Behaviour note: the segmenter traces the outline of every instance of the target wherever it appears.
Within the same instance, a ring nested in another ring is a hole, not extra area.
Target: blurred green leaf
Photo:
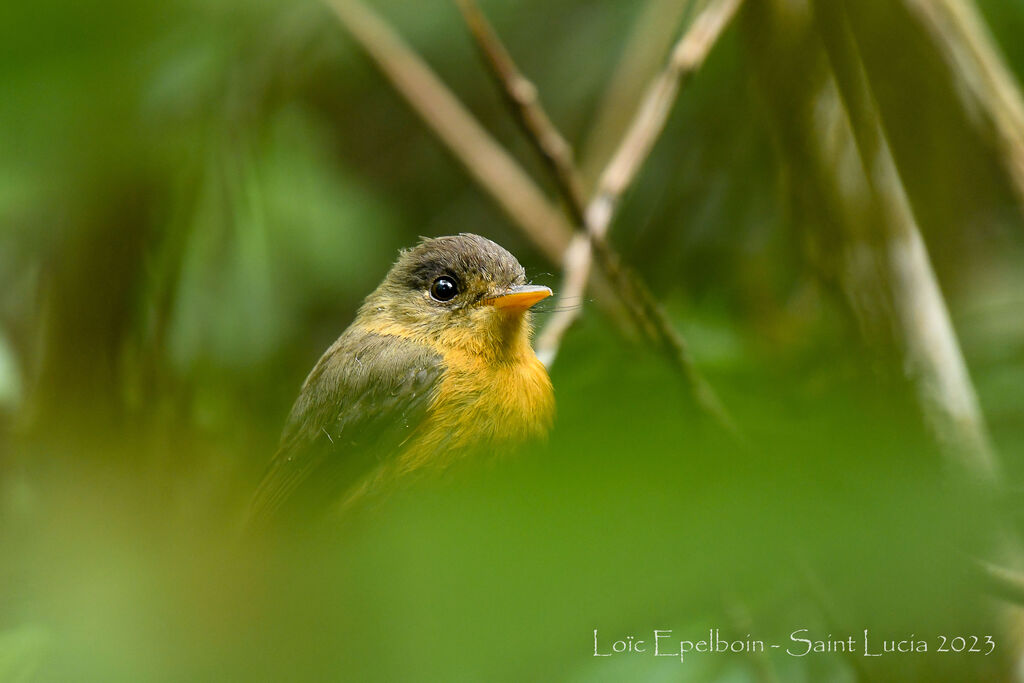
[[[20,403],[22,390],[22,383],[17,361],[2,329],[0,329],[0,408],[12,410]]]
[[[46,652],[50,638],[46,629],[36,626],[23,626],[18,628],[0,632],[0,683],[28,683],[32,680]]]

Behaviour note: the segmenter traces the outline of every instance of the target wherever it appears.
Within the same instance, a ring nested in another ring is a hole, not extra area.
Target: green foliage
[[[807,187],[772,116],[748,34],[732,28],[686,91],[612,230],[612,243],[648,282],[751,443],[740,448],[696,419],[674,372],[588,299],[552,371],[560,415],[550,443],[499,463],[473,463],[411,482],[354,518],[276,547],[249,548],[238,541],[238,526],[300,382],[403,248],[423,236],[477,231],[520,256],[534,282],[559,287],[558,265],[546,263],[411,113],[320,4],[273,1],[96,3],[49,0],[0,8],[0,611],[0,682],[88,680],[753,680],[756,672],[744,659],[604,662],[590,656],[593,628],[621,634],[667,628],[694,634],[712,627],[782,640],[795,628],[926,634],[994,629],[962,558],[987,546],[998,514],[1014,523],[1020,511],[946,477],[892,349],[867,346],[827,263],[834,243],[816,244],[799,199]],[[858,3],[857,26],[889,133],[1013,491],[1024,474],[1024,229],[995,148],[975,132],[941,60],[909,19],[886,2]],[[639,3],[485,1],[484,8],[570,141],[582,148]],[[545,178],[482,68],[450,2],[375,4],[537,178]],[[894,677],[948,680],[1005,671],[1003,644],[991,659],[899,659]],[[1024,72],[1024,53],[1012,27],[1024,24],[1024,4],[981,2],[1016,74]],[[770,658],[781,680],[841,680],[854,674],[840,656],[804,661]],[[808,588],[808,566],[835,602],[826,610]]]
[[[4,683],[26,683],[32,680],[44,656],[49,636],[45,630],[37,627],[26,626],[0,633],[0,680]]]

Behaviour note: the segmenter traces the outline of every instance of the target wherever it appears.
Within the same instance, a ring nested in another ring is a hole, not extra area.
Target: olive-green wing
[[[441,357],[428,348],[399,337],[385,336],[350,328],[321,358],[305,382],[287,421],[278,450],[257,490],[252,505],[250,521],[257,524],[281,517],[290,517],[302,512],[315,513],[334,500],[379,462],[395,452],[422,421],[443,370]]]

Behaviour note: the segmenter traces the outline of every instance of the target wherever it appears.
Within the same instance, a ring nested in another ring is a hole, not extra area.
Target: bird
[[[474,234],[464,234],[422,239],[414,248],[403,250],[379,286],[365,298],[352,323],[319,359],[303,383],[282,431],[279,445],[250,504],[249,519],[252,525],[307,518],[334,508],[349,509],[365,496],[410,473],[442,469],[480,452],[500,452],[546,436],[554,423],[554,391],[547,371],[531,348],[531,306],[553,294],[549,287],[528,284],[524,268],[513,255],[493,241]]]

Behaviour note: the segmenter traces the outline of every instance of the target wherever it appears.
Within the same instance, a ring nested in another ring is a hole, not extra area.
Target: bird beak
[[[552,295],[552,290],[545,286],[524,285],[511,288],[507,293],[491,298],[485,299],[485,303],[500,309],[524,311],[536,303]]]

